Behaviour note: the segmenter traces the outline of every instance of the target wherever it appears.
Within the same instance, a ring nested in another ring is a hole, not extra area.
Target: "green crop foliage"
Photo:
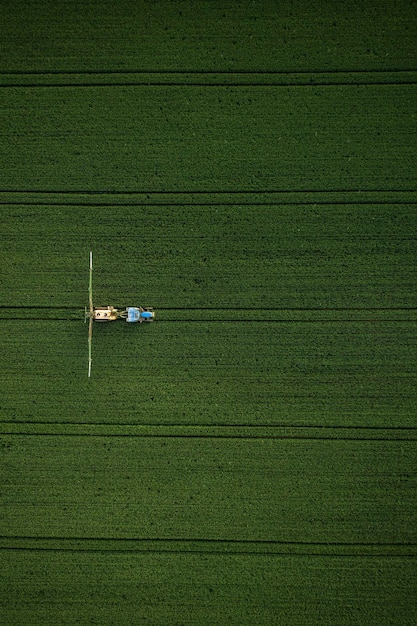
[[[416,329],[417,193],[415,183],[417,77],[415,61],[416,1],[355,3],[186,0],[23,1],[2,3],[0,31],[0,347],[3,365],[0,371],[0,623],[9,626],[133,625],[242,626],[413,626],[417,623],[416,448]],[[87,378],[88,251],[93,250],[93,299],[95,306],[152,306],[157,311],[155,324],[94,323],[92,378]]]

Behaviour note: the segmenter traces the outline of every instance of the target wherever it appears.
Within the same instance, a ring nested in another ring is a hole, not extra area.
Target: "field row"
[[[93,553],[64,553],[28,551],[3,552],[0,578],[3,618],[7,624],[22,623],[71,626],[75,623],[97,623],[109,626],[116,623],[177,624],[199,624],[208,626],[227,623],[239,626],[268,626],[278,620],[296,626],[337,623],[341,626],[352,626],[360,615],[361,623],[413,625],[416,612],[415,559],[411,558],[279,556],[248,555]]]
[[[230,85],[237,86],[302,86],[306,87],[332,85],[413,84],[417,83],[417,72],[410,70],[348,71],[322,72],[316,71],[286,72],[227,72],[199,71],[189,72],[177,71],[143,72],[123,70],[119,71],[50,72],[0,73],[0,87],[35,87],[116,86],[154,86],[169,85],[186,87],[192,85],[205,86],[209,87]]]
[[[0,532],[3,537],[161,539],[241,541],[267,541],[312,543],[417,544],[417,514],[411,494],[415,487],[415,442],[357,441],[235,440],[209,440],[181,438],[37,437],[23,436],[2,436],[2,452],[5,466],[2,491],[3,509]]]
[[[301,0],[289,4],[264,1],[258,3],[239,1],[229,6],[222,0],[194,3],[160,0],[155,4],[144,1],[132,2],[121,0],[116,5],[110,0],[101,0],[99,14],[94,6],[80,2],[62,2],[55,6],[46,0],[27,0],[5,7],[2,17],[3,44],[0,59],[3,72],[19,72],[136,71],[257,71],[370,71],[415,69],[415,3],[404,0],[398,0],[394,5],[390,0],[335,8],[318,0],[307,3]]]
[[[0,374],[1,388],[1,416],[5,421],[107,423],[150,425],[237,425],[408,427],[415,426],[416,378],[415,360],[417,352],[415,324],[407,322],[367,322],[307,324],[303,322],[264,323],[250,322],[239,324],[228,322],[162,323],[138,327],[122,323],[95,326],[93,340],[93,377],[87,379],[87,330],[80,317],[80,323],[48,320],[1,320],[3,358],[7,366]]]
[[[74,191],[0,190],[0,203],[7,217],[10,211],[36,207],[40,213],[51,207],[56,207],[58,211],[67,207],[86,211],[95,207],[100,210],[111,208],[115,209],[140,211],[142,207],[163,207],[183,211],[187,208],[194,212],[200,206],[203,214],[207,208],[216,209],[250,207],[259,212],[260,207],[273,208],[277,211],[290,207],[294,210],[300,205],[312,209],[325,209],[333,210],[338,205],[342,215],[346,209],[355,205],[378,205],[385,207],[392,205],[405,205],[412,206],[417,203],[417,190],[411,190],[342,189],[278,190],[230,190],[188,191],[184,189],[177,191],[116,191],[106,190],[96,191],[82,190]]]
[[[297,206],[290,204],[275,206],[240,205],[87,207],[79,206],[2,206],[0,216],[2,243],[0,254],[3,276],[0,288],[0,301],[4,307],[73,307],[82,311],[87,301],[89,249],[94,251],[94,304],[150,305],[161,312],[161,319],[178,319],[178,313],[163,310],[170,308],[201,308],[213,310],[234,308],[247,309],[248,315],[272,319],[266,309],[318,309],[310,314],[313,319],[330,318],[322,309],[417,308],[417,297],[415,287],[417,222],[415,200],[409,204],[340,204]],[[330,319],[381,318],[384,313],[332,312]],[[297,312],[289,312],[280,319],[300,319]],[[405,319],[402,314],[392,314],[391,319]]]
[[[344,558],[363,557],[384,558],[403,557],[410,558],[417,557],[417,544],[399,541],[391,543],[381,542],[362,543],[346,542],[324,542],[316,543],[305,541],[295,542],[251,540],[185,539],[176,538],[154,539],[143,538],[67,537],[0,536],[0,550],[17,553],[24,551],[28,553],[60,553],[64,555],[68,553],[112,553],[150,554],[166,554],[179,555],[196,554],[203,555],[246,556],[257,555],[267,557],[323,557]]]
[[[97,191],[155,191],[270,190],[408,190],[414,188],[415,125],[417,84],[381,85],[312,86],[307,88],[296,86],[120,86],[5,88],[1,90],[1,105],[6,122],[2,127],[0,137],[3,147],[0,190]]]
[[[390,442],[397,441],[417,441],[417,427],[409,426],[402,427],[394,426],[381,427],[363,426],[286,426],[247,424],[222,425],[204,424],[141,424],[109,422],[102,423],[69,421],[41,421],[9,420],[0,421],[0,435],[18,435],[39,436],[44,435],[74,437],[109,437],[176,438],[247,440],[245,439],[281,440],[362,441],[385,441]]]
[[[219,307],[211,308],[185,307],[181,308],[169,307],[162,308],[158,307],[156,315],[158,323],[172,324],[181,323],[188,324],[205,322],[210,323],[221,323],[226,322],[240,324],[254,323],[283,324],[297,323],[316,324],[345,324],[362,322],[371,324],[387,322],[405,322],[416,323],[417,308],[400,307],[384,308],[357,308],[353,307],[339,308],[263,308],[237,307],[223,308]],[[85,316],[85,309],[75,307],[43,306],[0,306],[0,320],[13,320],[17,322],[31,320],[35,321],[67,321],[80,322]],[[123,305],[117,304],[118,309],[124,309]]]

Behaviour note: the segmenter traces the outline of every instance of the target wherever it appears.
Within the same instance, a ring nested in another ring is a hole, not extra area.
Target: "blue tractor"
[[[135,307],[127,307],[126,311],[127,313],[126,321],[131,323],[138,322],[140,323],[145,322],[150,322],[154,320],[154,313],[153,309],[149,308]],[[124,314],[121,315],[125,318]]]

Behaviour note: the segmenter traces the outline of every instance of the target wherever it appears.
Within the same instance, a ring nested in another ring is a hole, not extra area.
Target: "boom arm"
[[[93,319],[94,312],[93,307],[92,284],[92,271],[93,267],[92,262],[92,251],[90,251],[89,281],[89,320],[88,343],[88,377],[91,377],[92,355],[92,341]]]

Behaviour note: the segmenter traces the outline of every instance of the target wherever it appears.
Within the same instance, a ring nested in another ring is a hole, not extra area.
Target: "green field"
[[[90,624],[203,625],[413,626],[417,620],[416,408],[417,404],[417,190],[415,182],[417,75],[415,48],[417,2],[384,2],[338,7],[326,2],[175,1],[102,3],[5,1],[0,28],[0,264],[0,430],[1,435],[0,624],[23,626]],[[92,378],[87,378],[88,251],[94,251],[94,305],[154,306],[155,324],[94,324]]]

